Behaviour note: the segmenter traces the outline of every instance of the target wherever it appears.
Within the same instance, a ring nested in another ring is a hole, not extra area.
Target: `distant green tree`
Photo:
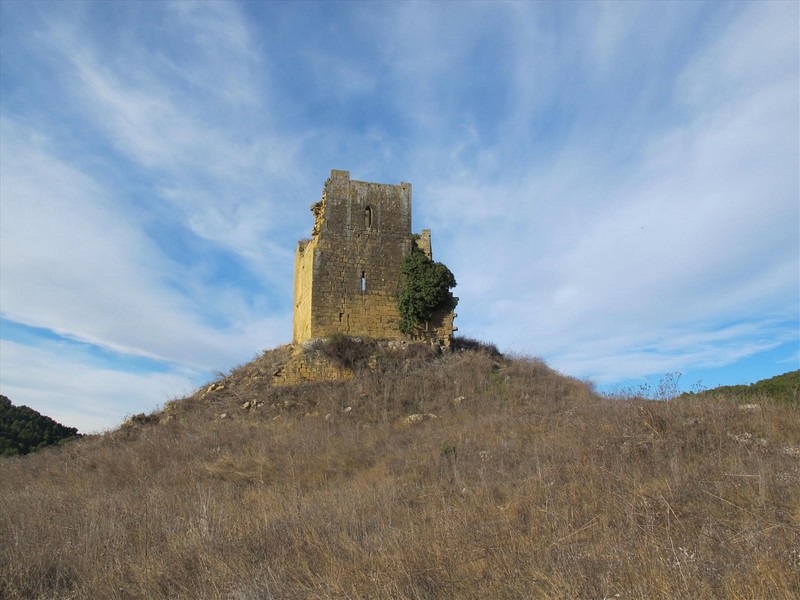
[[[0,395],[0,456],[7,456],[22,455],[59,442],[65,439],[79,436],[76,428],[63,426],[54,420],[26,406],[14,406],[7,397]]]
[[[451,271],[442,263],[433,261],[416,245],[416,236],[412,244],[412,250],[402,261],[402,271],[404,275],[404,285],[398,297],[398,307],[400,315],[399,330],[408,335],[417,330],[431,318],[434,313],[441,310],[446,312],[455,308],[457,301],[450,290],[456,286],[456,280]]]

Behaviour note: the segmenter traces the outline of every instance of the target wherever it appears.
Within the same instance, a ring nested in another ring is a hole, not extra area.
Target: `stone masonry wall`
[[[313,350],[307,350],[302,346],[296,346],[289,359],[273,376],[272,383],[276,386],[287,386],[310,382],[344,380],[352,378],[353,374],[352,370],[336,365],[334,361],[319,352]]]
[[[295,262],[293,344],[300,344],[306,340],[340,334],[381,339],[399,339],[405,337],[399,330],[399,316],[396,298],[403,284],[402,260],[411,250],[411,184],[390,185],[351,180],[348,171],[333,170],[323,189],[322,198],[312,206],[315,222],[311,239],[298,242]],[[453,313],[436,317],[427,337],[436,337],[448,345],[452,334]],[[430,230],[424,230],[419,243],[430,257]]]

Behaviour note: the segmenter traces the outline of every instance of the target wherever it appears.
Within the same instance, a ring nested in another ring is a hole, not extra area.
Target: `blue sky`
[[[494,342],[503,350],[541,357],[565,374],[592,379],[605,389],[651,381],[678,371],[684,387],[745,383],[800,368],[800,105],[798,7],[797,2],[453,3],[4,2],[0,13],[0,393],[87,432],[116,426],[126,414],[147,411],[290,339],[294,246],[314,225],[309,211],[331,169],[348,169],[354,179],[388,183],[413,182],[413,229],[432,228],[434,254],[456,274],[460,333]]]

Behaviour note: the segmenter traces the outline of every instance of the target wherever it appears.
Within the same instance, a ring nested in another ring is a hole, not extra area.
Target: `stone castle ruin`
[[[315,219],[311,238],[298,243],[295,260],[293,344],[297,345],[309,340],[338,334],[379,339],[410,339],[400,332],[397,298],[403,284],[402,261],[410,253],[415,240],[411,232],[411,183],[392,185],[351,180],[348,171],[332,170],[330,178],[325,183],[321,199],[310,207]],[[451,345],[455,312],[437,313],[414,338],[447,347]],[[431,258],[431,239],[429,230],[424,230],[415,242]]]

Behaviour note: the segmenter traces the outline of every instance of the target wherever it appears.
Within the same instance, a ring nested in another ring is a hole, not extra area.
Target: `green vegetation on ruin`
[[[454,275],[443,263],[433,261],[416,245],[417,236],[414,236],[411,252],[403,259],[402,270],[404,277],[404,285],[398,297],[398,307],[400,315],[399,329],[402,333],[411,334],[418,330],[428,322],[436,312],[448,312],[454,309],[458,299],[449,291],[457,285]]]

